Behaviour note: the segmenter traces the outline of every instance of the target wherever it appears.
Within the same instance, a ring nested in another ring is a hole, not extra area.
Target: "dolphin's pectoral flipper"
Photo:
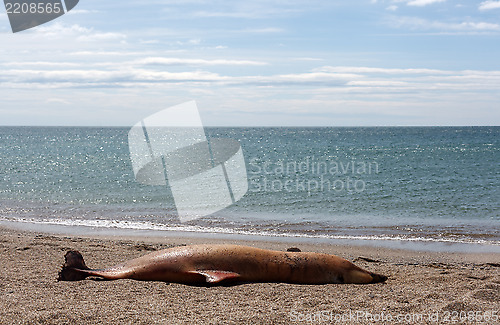
[[[219,283],[223,281],[236,281],[242,276],[239,274],[234,272],[217,270],[197,270],[193,271],[188,271],[188,273],[197,274],[203,275],[205,278],[207,283]]]

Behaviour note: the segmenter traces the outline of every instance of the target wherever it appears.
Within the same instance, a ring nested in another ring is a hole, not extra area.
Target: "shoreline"
[[[325,245],[353,246],[382,248],[409,251],[462,253],[483,253],[500,254],[500,245],[486,242],[482,243],[429,238],[378,237],[362,236],[317,237],[288,234],[268,234],[225,232],[170,230],[139,229],[127,228],[99,227],[72,225],[48,224],[0,220],[0,227],[15,229],[22,231],[31,231],[57,235],[90,236],[127,237],[136,240],[140,240],[144,238],[156,238],[160,239],[165,237],[210,239],[215,237],[225,240],[268,242],[299,243]]]
[[[263,236],[259,238],[252,236],[227,235],[215,233],[199,233],[164,231],[143,232],[134,230],[129,233],[118,233],[108,229],[91,230],[76,233],[33,230],[11,227],[0,224],[0,234],[17,232],[24,235],[38,237],[46,237],[66,239],[74,238],[92,241],[120,242],[125,241],[132,243],[163,247],[161,246],[211,244],[232,244],[252,246],[270,249],[283,250],[296,245],[304,251],[312,251],[333,254],[337,255],[343,253],[354,258],[358,255],[375,254],[382,256],[390,256],[403,259],[410,258],[414,259],[425,257],[432,264],[432,259],[442,261],[446,260],[447,263],[473,263],[477,264],[486,263],[500,263],[500,253],[485,251],[481,252],[471,251],[458,251],[419,249],[415,247],[409,248],[403,248],[387,247],[360,243],[352,244],[353,240],[347,242],[339,241],[317,241],[306,238],[278,237]],[[341,256],[348,259],[349,257]],[[407,243],[410,245],[415,243]]]
[[[446,323],[445,318],[475,312],[474,317],[490,317],[490,324],[492,315],[500,313],[500,253],[461,253],[413,251],[364,246],[351,246],[301,242],[263,241],[190,237],[150,237],[140,238],[127,236],[51,234],[42,232],[13,229],[0,226],[0,263],[3,267],[0,278],[3,285],[0,289],[3,298],[0,302],[0,323],[73,324],[101,323],[148,324],[177,324],[208,323],[239,324],[272,323],[276,324],[323,323],[344,323],[371,324],[375,322],[373,317],[392,317],[380,323],[390,324],[411,323]],[[384,284],[358,285],[332,284],[324,285],[295,285],[279,283],[255,283],[226,287],[204,288],[158,282],[125,280],[103,281],[56,282],[57,274],[64,260],[64,253],[70,249],[78,249],[83,255],[90,268],[104,268],[166,247],[199,243],[231,243],[280,250],[295,246],[302,250],[334,254],[343,257],[368,270],[390,276]],[[396,316],[429,318],[406,322],[397,321]],[[440,317],[438,322],[432,321],[431,317]]]

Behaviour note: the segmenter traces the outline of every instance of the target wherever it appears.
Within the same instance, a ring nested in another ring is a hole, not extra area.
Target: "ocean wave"
[[[457,238],[453,236],[447,237],[443,237],[431,234],[427,235],[406,235],[398,234],[368,235],[364,234],[360,235],[353,234],[349,235],[335,234],[314,234],[297,232],[295,228],[294,231],[283,231],[259,229],[247,230],[239,228],[230,228],[218,226],[206,226],[182,224],[167,225],[145,221],[109,220],[61,219],[63,218],[42,218],[10,217],[0,217],[0,221],[46,225],[77,227],[85,227],[110,229],[161,231],[186,232],[191,233],[241,235],[257,237],[305,238],[314,239],[349,240],[378,241],[389,241],[410,242],[433,243],[464,244],[475,244],[496,246],[500,246],[500,241],[474,238]]]

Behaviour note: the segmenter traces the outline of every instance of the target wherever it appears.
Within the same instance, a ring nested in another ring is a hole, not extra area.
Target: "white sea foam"
[[[16,222],[45,225],[69,226],[74,227],[89,227],[105,229],[139,230],[158,231],[173,231],[178,232],[223,234],[253,236],[258,237],[275,237],[298,238],[345,240],[384,241],[390,241],[432,243],[467,244],[474,244],[500,246],[500,241],[489,241],[481,239],[463,238],[453,238],[413,236],[413,237],[398,235],[347,235],[313,234],[307,234],[296,232],[282,232],[262,230],[254,230],[234,229],[214,226],[208,227],[204,226],[180,224],[170,225],[142,221],[96,220],[49,218],[22,218],[0,217],[0,221]]]

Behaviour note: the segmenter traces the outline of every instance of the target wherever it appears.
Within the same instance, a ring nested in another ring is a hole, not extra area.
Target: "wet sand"
[[[212,240],[200,238],[147,238],[57,235],[0,228],[0,324],[274,324],[315,323],[390,324],[436,324],[465,323],[500,324],[500,254],[478,254],[419,252],[369,247],[256,241]],[[62,282],[56,280],[65,252],[70,249],[80,250],[90,268],[102,268],[146,254],[151,251],[178,245],[221,242],[281,250],[295,245],[304,251],[324,252],[341,256],[366,269],[390,276],[385,284],[355,285],[338,284],[318,285],[295,285],[278,283],[246,284],[228,287],[196,287],[158,282],[144,282],[131,280]]]

